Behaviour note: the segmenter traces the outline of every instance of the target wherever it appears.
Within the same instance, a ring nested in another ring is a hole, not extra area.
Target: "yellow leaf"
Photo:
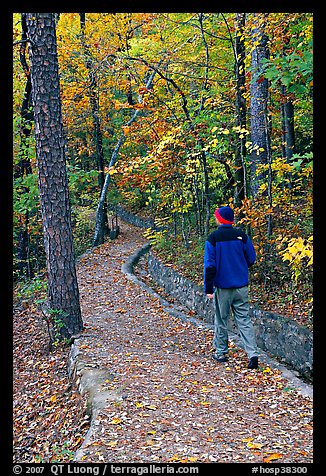
[[[194,372],[190,371],[181,371],[181,375],[183,376],[187,376],[192,374]]]
[[[271,372],[271,368],[270,367],[266,367],[263,371],[263,373],[270,373]]]
[[[278,459],[282,457],[282,454],[278,453],[274,453],[267,457],[264,457],[263,462],[268,462]]]
[[[56,401],[56,397],[54,394],[50,399],[51,402],[55,402]]]
[[[110,441],[108,444],[108,446],[113,447],[117,446],[118,442],[117,440],[113,441]]]
[[[108,172],[109,175],[112,175],[118,173],[116,169],[110,168]]]
[[[259,449],[263,447],[264,445],[265,444],[255,443],[248,442],[247,445],[248,448],[253,449]]]
[[[117,425],[121,423],[122,421],[122,420],[118,418],[115,418],[111,420],[110,423],[111,424]]]

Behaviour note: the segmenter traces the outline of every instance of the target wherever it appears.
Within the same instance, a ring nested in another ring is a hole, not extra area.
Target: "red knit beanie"
[[[234,213],[232,208],[228,206],[224,206],[219,208],[215,211],[215,215],[218,220],[221,224],[233,224],[234,220]]]

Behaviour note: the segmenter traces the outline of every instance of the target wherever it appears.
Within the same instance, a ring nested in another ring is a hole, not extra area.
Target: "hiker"
[[[213,344],[216,350],[213,358],[219,362],[226,362],[228,358],[228,330],[227,325],[229,313],[232,308],[235,321],[246,352],[249,360],[248,369],[258,369],[258,354],[254,330],[249,313],[248,290],[249,277],[248,268],[254,264],[256,257],[256,253],[249,236],[239,229],[233,227],[234,219],[234,210],[228,206],[222,206],[215,211],[215,217],[218,228],[210,234],[205,243],[204,262],[204,291],[209,299],[214,299],[215,309],[215,320],[214,324],[215,330]]]

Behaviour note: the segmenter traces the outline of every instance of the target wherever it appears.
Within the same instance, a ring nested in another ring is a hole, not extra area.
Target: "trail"
[[[87,394],[92,415],[90,428],[84,442],[74,458],[78,462],[147,463],[245,462],[312,463],[313,457],[312,398],[293,388],[277,367],[263,361],[258,370],[248,370],[246,354],[233,343],[229,363],[220,365],[212,359],[212,330],[168,314],[159,299],[128,278],[121,268],[132,254],[147,242],[138,228],[122,223],[118,238],[92,250],[81,259],[77,269],[85,331],[73,344],[71,364],[81,392]]]

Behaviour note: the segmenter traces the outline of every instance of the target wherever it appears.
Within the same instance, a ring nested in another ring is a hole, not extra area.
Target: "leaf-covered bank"
[[[75,384],[68,378],[68,358],[70,348],[61,344],[55,346],[53,350],[49,350],[49,337],[46,324],[41,312],[37,310],[32,299],[16,303],[14,308],[13,319],[13,439],[14,448],[13,463],[70,462],[84,437],[89,425],[89,419],[86,413],[85,399],[81,397]]]

